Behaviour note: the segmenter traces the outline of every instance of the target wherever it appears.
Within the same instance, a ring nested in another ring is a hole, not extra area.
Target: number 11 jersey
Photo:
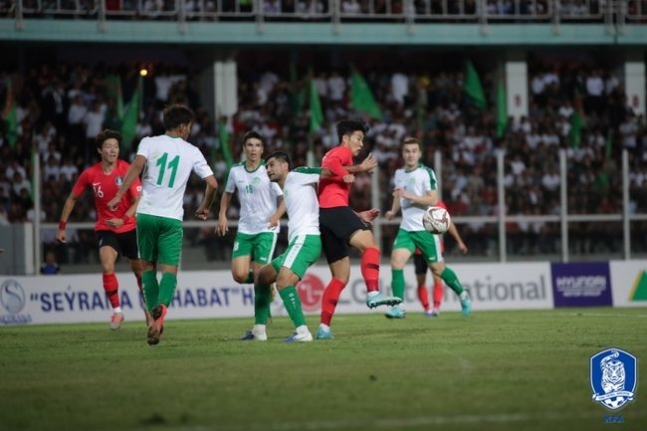
[[[202,179],[214,174],[203,155],[198,148],[180,138],[176,138],[166,135],[159,136],[143,138],[139,145],[137,154],[145,157],[147,161],[142,178],[142,196],[137,209],[137,213],[146,214],[182,220],[184,212],[183,208],[185,189],[192,170]]]

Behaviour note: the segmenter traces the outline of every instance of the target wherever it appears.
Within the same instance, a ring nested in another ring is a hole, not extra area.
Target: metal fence
[[[448,242],[448,258],[453,261],[503,262],[521,260],[579,261],[638,258],[647,255],[647,213],[636,213],[632,202],[640,197],[630,195],[630,154],[623,150],[620,173],[622,177],[622,204],[620,212],[607,214],[569,214],[568,162],[565,150],[559,150],[559,173],[561,181],[559,189],[559,212],[551,214],[509,214],[504,204],[508,192],[505,186],[505,157],[502,151],[497,152],[496,209],[487,215],[456,216],[452,218],[470,249],[468,256],[460,256]],[[213,218],[208,222],[185,221],[185,242],[181,266],[187,269],[208,269],[228,267],[236,223],[232,221],[232,228],[227,238],[218,238],[214,233],[216,222]],[[68,224],[68,229],[86,238],[85,242],[72,242],[64,249],[70,258],[65,267],[65,272],[86,272],[96,269],[97,261],[93,231],[94,222]],[[55,235],[57,224],[35,222],[33,243],[35,269],[39,267],[47,244]],[[373,229],[386,260],[390,251],[400,219],[388,220],[381,217],[374,221]],[[385,196],[391,196],[380,173],[376,171],[371,178],[371,203],[373,207],[385,209]],[[287,225],[284,219],[277,253],[287,246]],[[434,167],[438,177],[443,179],[443,162],[439,151],[435,156]],[[40,210],[40,189],[35,188],[36,215]],[[34,184],[41,184],[40,172],[35,170]],[[186,213],[191,214],[193,209],[187,208]],[[526,226],[525,231],[518,226]]]

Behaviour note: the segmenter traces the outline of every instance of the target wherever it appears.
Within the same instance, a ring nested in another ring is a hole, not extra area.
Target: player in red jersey
[[[414,256],[414,265],[417,282],[417,292],[419,300],[425,311],[426,317],[437,317],[440,313],[440,307],[444,294],[444,283],[440,277],[432,274],[434,282],[432,294],[433,304],[433,308],[430,307],[428,291],[426,285],[426,274],[429,268],[419,249],[416,249]],[[451,222],[448,232],[456,240],[458,248],[462,254],[466,254],[468,249],[453,222]],[[446,205],[441,200],[435,205],[447,209]],[[441,251],[444,255],[444,242],[441,238]]]
[[[370,155],[359,165],[353,166],[353,157],[358,155],[363,146],[363,140],[368,128],[362,121],[343,120],[336,125],[340,144],[326,153],[322,161],[322,167],[330,170],[334,176],[320,179],[319,186],[320,227],[323,250],[330,268],[332,279],[325,290],[322,299],[321,319],[316,338],[321,339],[333,338],[330,328],[331,322],[340,294],[348,282],[350,275],[349,245],[355,248],[362,254],[361,263],[361,272],[367,288],[367,307],[372,308],[382,305],[395,305],[401,302],[399,298],[383,295],[379,290],[380,251],[369,225],[379,214],[379,210],[375,209],[357,213],[349,207],[349,194],[352,183],[352,175],[361,172],[371,172],[378,162]]]
[[[95,228],[98,239],[99,253],[103,275],[103,287],[113,309],[110,328],[114,330],[119,329],[124,319],[118,293],[118,282],[115,272],[115,263],[120,254],[130,259],[132,269],[141,291],[142,264],[138,256],[136,236],[136,220],[134,216],[141,192],[141,184],[138,178],[130,188],[128,198],[121,201],[114,211],[110,211],[107,204],[116,194],[130,166],[127,162],[118,159],[122,137],[117,131],[103,130],[96,138],[97,151],[101,156],[101,161],[82,172],[67,199],[63,208],[56,237],[57,242],[66,243],[66,227],[67,221],[77,201],[88,188],[92,189],[97,216]],[[147,322],[150,318],[147,312]]]

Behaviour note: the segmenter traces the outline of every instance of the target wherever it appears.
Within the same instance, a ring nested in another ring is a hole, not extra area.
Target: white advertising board
[[[629,260],[631,261],[610,261],[610,271],[612,282],[613,305],[617,307],[643,307],[647,306],[647,261]]]

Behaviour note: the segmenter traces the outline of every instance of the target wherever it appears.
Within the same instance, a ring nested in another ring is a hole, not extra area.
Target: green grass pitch
[[[336,316],[333,323],[336,339],[296,345],[282,342],[292,329],[288,318],[276,318],[268,328],[268,342],[238,342],[252,319],[169,321],[159,346],[147,346],[143,322],[126,322],[120,331],[111,332],[106,324],[0,328],[0,430],[128,431],[133,430],[183,431],[444,430],[514,431],[647,430],[647,372],[642,365],[647,361],[647,309],[594,309],[535,311],[475,312],[468,318],[448,312],[433,320],[412,312],[404,320],[390,321],[378,314]],[[619,412],[611,413],[593,401],[589,378],[589,357],[608,347],[618,347],[638,357],[638,382],[635,400]],[[622,415],[623,424],[605,424],[605,415]],[[312,331],[316,330],[316,316],[307,317]]]

